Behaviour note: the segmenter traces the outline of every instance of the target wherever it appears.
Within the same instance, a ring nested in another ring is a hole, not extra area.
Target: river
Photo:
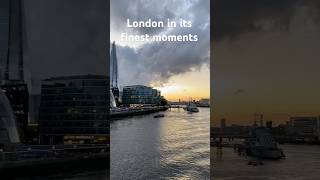
[[[320,146],[302,145],[280,145],[280,148],[282,148],[286,156],[286,159],[278,160],[263,160],[264,165],[254,166],[248,165],[248,163],[251,158],[249,157],[240,156],[234,152],[233,148],[223,148],[221,157],[217,159],[217,149],[214,148],[210,157],[213,158],[213,164],[211,168],[213,172],[213,178],[216,180],[285,180],[318,180],[320,176]]]
[[[182,109],[175,109],[159,112],[166,116],[162,118],[153,118],[154,114],[139,116],[113,121],[110,126],[111,128],[111,171],[110,173],[111,179],[175,179],[209,179],[210,169],[209,125],[210,113],[210,108],[200,108],[200,112],[189,114]]]

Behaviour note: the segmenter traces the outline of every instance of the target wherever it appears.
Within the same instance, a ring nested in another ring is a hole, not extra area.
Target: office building
[[[314,116],[305,116],[303,117],[292,117],[290,118],[292,129],[293,127],[294,132],[298,134],[298,135],[307,136],[317,136],[318,134],[318,121],[319,121],[318,117]]]
[[[145,86],[141,85],[134,85],[132,86],[126,86],[123,88],[122,97],[122,103],[125,105],[137,104],[150,105],[159,105],[159,104],[161,100],[161,95],[160,91],[157,90],[150,87]]]
[[[108,117],[110,101],[109,78],[105,76],[95,75],[86,75],[82,76],[76,76],[56,77],[43,80],[41,91],[41,98],[39,122],[40,143],[45,144],[76,144],[83,143],[88,144],[97,143],[99,144],[108,142],[109,136],[109,124]]]

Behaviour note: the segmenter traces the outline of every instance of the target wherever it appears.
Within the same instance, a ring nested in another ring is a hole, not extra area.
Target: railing
[[[108,144],[83,144],[79,145],[30,145],[32,146],[23,145],[17,146],[13,152],[8,152],[0,151],[0,161],[13,161],[33,159],[54,158],[55,158],[78,157],[108,152],[109,146]]]

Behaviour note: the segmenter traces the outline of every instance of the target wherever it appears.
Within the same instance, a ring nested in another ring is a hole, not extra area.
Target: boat
[[[187,110],[189,112],[199,112],[199,110],[195,103],[191,102],[189,102],[186,107],[185,110]]]
[[[157,118],[164,117],[164,114],[158,114],[153,116],[155,117],[153,118]]]
[[[244,145],[246,152],[247,155],[265,159],[280,159],[285,157],[283,150],[279,148],[277,143],[267,129],[262,127],[260,127],[254,129],[250,131],[250,137],[245,140]]]

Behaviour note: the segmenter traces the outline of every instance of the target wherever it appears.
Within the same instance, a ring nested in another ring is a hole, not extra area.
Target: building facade
[[[293,131],[299,135],[304,136],[318,136],[319,134],[319,118],[316,116],[307,116],[303,117],[292,117],[290,118],[292,129],[293,127]]]
[[[107,143],[109,140],[109,123],[108,118],[110,101],[109,78],[105,76],[95,75],[87,75],[83,76],[77,76],[59,77],[47,79],[42,81],[41,98],[39,124],[40,143],[45,144],[80,144],[78,143],[89,144],[95,143],[99,144]]]
[[[142,104],[157,105],[160,103],[161,99],[161,93],[157,89],[153,89],[153,88],[141,85],[135,85],[131,86],[126,86],[123,88],[122,97],[122,102],[124,105],[137,104]]]

